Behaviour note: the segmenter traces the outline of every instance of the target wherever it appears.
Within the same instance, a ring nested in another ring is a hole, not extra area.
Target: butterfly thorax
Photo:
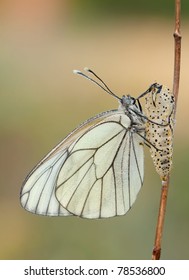
[[[136,100],[135,98],[128,95],[127,96],[123,95],[123,96],[120,103],[119,110],[125,111],[123,112],[130,118],[131,122],[131,127],[135,127],[142,130],[144,129],[144,125],[146,121],[145,117],[140,107],[137,105]]]

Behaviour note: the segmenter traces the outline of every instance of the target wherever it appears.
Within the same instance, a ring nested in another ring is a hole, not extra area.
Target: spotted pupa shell
[[[146,123],[146,138],[150,144],[150,151],[153,162],[157,172],[160,176],[163,181],[170,172],[172,164],[173,148],[173,139],[174,117],[174,107],[175,109],[174,95],[166,86],[155,83],[150,87],[149,91],[145,97],[145,114],[148,119]]]

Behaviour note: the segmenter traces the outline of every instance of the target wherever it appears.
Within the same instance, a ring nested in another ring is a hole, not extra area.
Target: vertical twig
[[[159,211],[157,224],[156,229],[156,234],[155,238],[154,247],[152,254],[152,260],[159,260],[161,255],[161,246],[163,230],[165,216],[167,201],[169,185],[169,177],[168,175],[166,179],[165,177],[165,181],[162,181],[162,185],[161,194]]]
[[[176,112],[176,108],[178,96],[179,89],[180,69],[181,48],[181,44],[180,23],[180,16],[181,0],[175,0],[175,30],[173,36],[174,34],[174,52],[175,50],[174,57],[174,68],[173,87],[173,91],[175,98],[175,114]],[[162,184],[160,203],[158,218],[156,229],[156,233],[153,252],[152,253],[152,259],[155,260],[159,260],[161,255],[161,246],[163,230],[166,208],[168,194],[169,184],[169,176],[163,179]]]
[[[181,4],[181,0],[176,0],[175,3],[175,26],[174,37],[175,45],[174,64],[174,72],[173,87],[173,91],[175,98],[175,109],[176,109],[178,96],[179,89],[180,71],[181,50],[181,43],[180,24],[180,14]],[[176,114],[176,110],[175,111]]]

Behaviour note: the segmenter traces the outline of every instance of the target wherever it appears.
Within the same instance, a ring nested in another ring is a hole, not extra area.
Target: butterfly
[[[123,215],[129,210],[135,201],[138,193],[143,185],[144,171],[144,158],[143,149],[145,138],[145,125],[146,119],[143,113],[139,101],[129,95],[125,95],[121,98],[114,94],[104,82],[91,70],[87,68],[85,70],[98,79],[98,82],[94,79],[77,70],[74,73],[81,75],[90,80],[96,84],[119,101],[119,105],[118,109],[107,111],[99,114],[87,120],[74,130],[43,158],[29,174],[23,183],[20,195],[21,204],[26,210],[36,214],[51,216],[62,216],[75,215],[80,217],[92,219],[105,218]]]

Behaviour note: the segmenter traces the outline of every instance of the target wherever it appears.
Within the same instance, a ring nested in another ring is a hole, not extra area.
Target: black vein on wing
[[[78,143],[79,140],[89,132],[95,128],[102,125],[109,123],[113,123],[118,124],[125,130],[126,129],[125,126],[122,125],[121,120],[121,116],[119,122],[111,120],[107,121],[103,121],[102,123],[99,123],[90,127],[86,132],[79,137],[78,137],[73,146],[69,152],[72,153],[72,151],[77,143]]]
[[[142,186],[143,182],[143,179],[140,171],[139,164],[137,157],[135,144],[138,145],[140,145],[139,142],[135,143],[133,138],[133,134],[132,132],[131,137],[132,145],[134,157],[135,159],[136,165],[138,172],[141,184]]]
[[[102,180],[101,189],[102,187],[101,192],[100,204],[99,213],[99,218],[101,218],[102,209],[103,205],[102,203],[103,193],[103,189],[104,187],[102,178],[103,180],[106,174],[107,174],[110,169],[112,169],[113,176],[114,180],[115,196],[115,215],[117,215],[117,190],[116,181],[116,177],[114,169],[114,163],[118,153],[121,147],[124,140],[125,139],[128,132],[129,131],[125,129],[125,133],[124,134],[117,150],[111,164],[110,164],[108,169],[106,171],[101,178],[97,178],[97,175],[95,181],[88,192],[88,193],[85,200],[82,211],[81,215],[84,211],[84,209],[87,202],[88,197],[89,199],[89,194],[94,186],[98,180]],[[117,133],[116,137],[118,135]],[[120,133],[122,132],[121,130]],[[94,162],[93,164],[95,165]]]
[[[131,168],[130,164],[131,158],[130,154],[131,148],[131,137],[129,137],[129,144],[128,151],[129,149],[128,156],[128,189],[129,203],[129,210],[131,207],[131,191],[130,186],[131,188],[130,183],[130,176]]]
[[[123,167],[125,152],[127,157],[127,146],[128,148],[127,143],[129,139],[128,137],[126,140],[127,135],[126,134],[124,141],[126,141],[124,146],[123,147],[123,151],[121,163],[121,173],[122,177],[121,175],[122,185],[122,193],[124,208],[126,211],[125,197],[124,190],[124,186],[123,175],[124,171]]]
[[[46,182],[45,182],[42,190],[40,194],[37,202],[36,205],[35,213],[37,213],[41,198],[44,191],[46,185],[50,177],[53,170],[53,169],[52,165],[48,170],[49,171],[50,169],[50,171],[47,178],[46,177]],[[50,202],[52,195],[51,193],[50,198],[47,206],[46,213],[47,213],[48,206]],[[36,182],[37,184],[37,181]]]
[[[37,179],[33,184],[28,191],[21,193],[21,197],[27,194],[28,194],[27,200],[26,201],[24,207],[25,208],[29,210],[29,209],[27,206],[30,198],[30,194],[34,187],[35,189],[36,185],[43,175],[47,173],[46,172],[50,170],[49,174],[45,181],[44,185],[40,193],[36,202],[35,210],[34,213],[37,214],[38,208],[38,207],[40,203],[41,198],[51,174],[52,174],[53,169],[57,162],[64,156],[67,151],[68,150],[64,150],[64,152],[60,154],[60,156],[54,160],[54,162],[44,170],[41,173]],[[48,202],[46,211],[43,213],[41,214],[46,215],[47,215],[49,206],[51,201],[51,199],[54,193],[55,185],[55,181],[53,186],[51,194],[49,197],[49,202]],[[27,179],[25,182],[29,179],[36,170],[35,168],[29,175],[26,179]]]
[[[97,178],[97,175],[96,177],[97,181],[99,179],[104,179],[105,175],[107,174],[110,169],[112,169],[113,176],[114,180],[114,184],[112,185],[114,185],[115,197],[115,215],[117,215],[117,192],[116,177],[114,169],[114,163],[118,153],[121,147],[124,140],[125,139],[128,132],[129,131],[124,128],[125,130],[125,132],[120,143],[113,159],[110,165],[109,166],[109,167],[101,178]],[[99,218],[101,218],[102,208],[103,207],[102,202],[102,196],[101,198],[101,202],[99,212]],[[101,187],[103,188],[103,183]],[[101,192],[103,195],[103,190]],[[121,133],[123,130],[120,132]],[[85,203],[86,205],[86,202]]]
[[[93,162],[92,162],[88,169],[86,171],[81,179],[78,183],[75,189],[70,197],[70,198],[65,207],[68,208],[70,203],[71,203],[72,198],[73,200],[74,195],[78,189],[78,188],[84,179],[88,172],[91,168],[93,166]],[[91,158],[85,162],[85,164],[93,157],[92,155]]]
[[[101,183],[101,191],[102,189],[102,181],[103,183],[102,178],[101,178],[99,179],[98,179],[94,182],[89,190],[85,199],[85,203],[84,201],[82,209],[80,215],[81,216],[83,216],[83,212],[84,212],[87,201],[92,190],[97,181],[99,181],[100,179]],[[100,205],[101,200],[101,198],[99,203]],[[100,219],[100,215],[99,213],[99,217]],[[100,211],[99,212],[100,214]]]
[[[122,130],[117,133],[117,134],[112,137],[111,138],[96,149],[93,149],[97,151],[79,168],[73,174],[57,187],[57,189],[62,185],[68,180],[77,172],[89,161],[93,158],[93,161],[87,170],[84,174],[80,181],[77,185],[74,191],[70,197],[69,201],[66,206],[62,206],[66,208],[66,210],[71,202],[71,201],[74,196],[74,195],[82,182],[90,169],[93,166],[95,166],[95,175],[96,179],[95,181],[90,188],[87,193],[86,198],[84,202],[82,210],[80,215],[82,216],[82,214],[84,211],[85,206],[87,202],[89,195],[92,189],[98,180],[102,180],[102,179],[107,173],[112,166],[115,158],[118,152],[118,150],[116,153],[112,162],[109,167],[101,178],[97,178],[96,171],[96,166],[94,160],[95,155],[99,148],[100,148],[106,144],[113,139],[113,138],[118,136],[124,130]],[[101,213],[101,208],[100,206],[99,213]],[[103,188],[103,184],[101,184],[101,188]],[[124,139],[125,134],[124,133],[123,137]],[[73,152],[76,152],[80,150],[77,150]],[[101,203],[102,201],[102,196],[101,198]],[[103,190],[100,192],[103,193]],[[121,143],[122,143],[123,139],[122,139]],[[113,171],[114,177],[115,175]],[[82,149],[85,150],[87,149]],[[121,144],[119,145],[121,146]]]
[[[123,136],[119,146],[116,152],[113,160],[109,167],[106,171],[103,176],[104,177],[108,171],[112,166],[114,161],[121,146],[127,131],[125,127],[119,122],[119,125],[121,125],[123,129],[118,132],[118,133],[114,135],[101,145],[97,148],[81,149],[75,150],[74,152],[70,152],[64,163],[68,160],[71,155],[79,151],[86,150],[95,150],[95,153],[89,158],[71,175],[65,180],[60,184],[58,185],[56,189],[57,189],[63,185],[65,183],[76,173],[89,161],[93,158],[93,162],[89,167],[87,171],[85,172],[80,181],[77,185],[72,194],[70,197],[69,202],[68,201],[67,205],[61,205],[69,211],[68,209],[72,199],[74,196],[74,195],[82,182],[90,169],[93,165],[95,166],[94,158],[96,153],[101,147],[105,145],[109,142],[114,138],[116,137],[125,130],[126,131]],[[90,192],[94,186],[97,181],[102,178],[97,178],[97,175],[94,176],[96,176],[96,180],[95,181],[89,190],[84,203],[82,212],[81,214],[83,213],[85,205],[86,205]],[[114,123],[118,124],[117,122],[113,121],[108,121],[107,123]],[[105,124],[105,122],[100,124],[98,125],[103,125]],[[115,178],[115,172],[113,172],[114,176]],[[88,129],[87,133],[89,131]],[[99,210],[100,212],[102,211],[100,210]],[[96,172],[95,173],[96,175]]]
[[[79,151],[83,151],[90,150],[88,151],[94,150],[95,152],[90,158],[81,165],[80,165],[78,169],[77,168],[73,174],[72,174],[64,181],[59,185],[58,184],[57,189],[63,185],[65,183],[75,174],[92,158],[93,158],[98,150],[99,149],[105,145],[109,142],[114,138],[118,136],[123,130],[120,131],[116,134],[114,135],[101,145],[99,147],[95,148],[88,148],[78,149],[72,152],[69,152],[68,156],[65,161],[64,164],[65,164],[67,160],[68,160],[70,156]],[[125,128],[124,129],[125,131]]]

